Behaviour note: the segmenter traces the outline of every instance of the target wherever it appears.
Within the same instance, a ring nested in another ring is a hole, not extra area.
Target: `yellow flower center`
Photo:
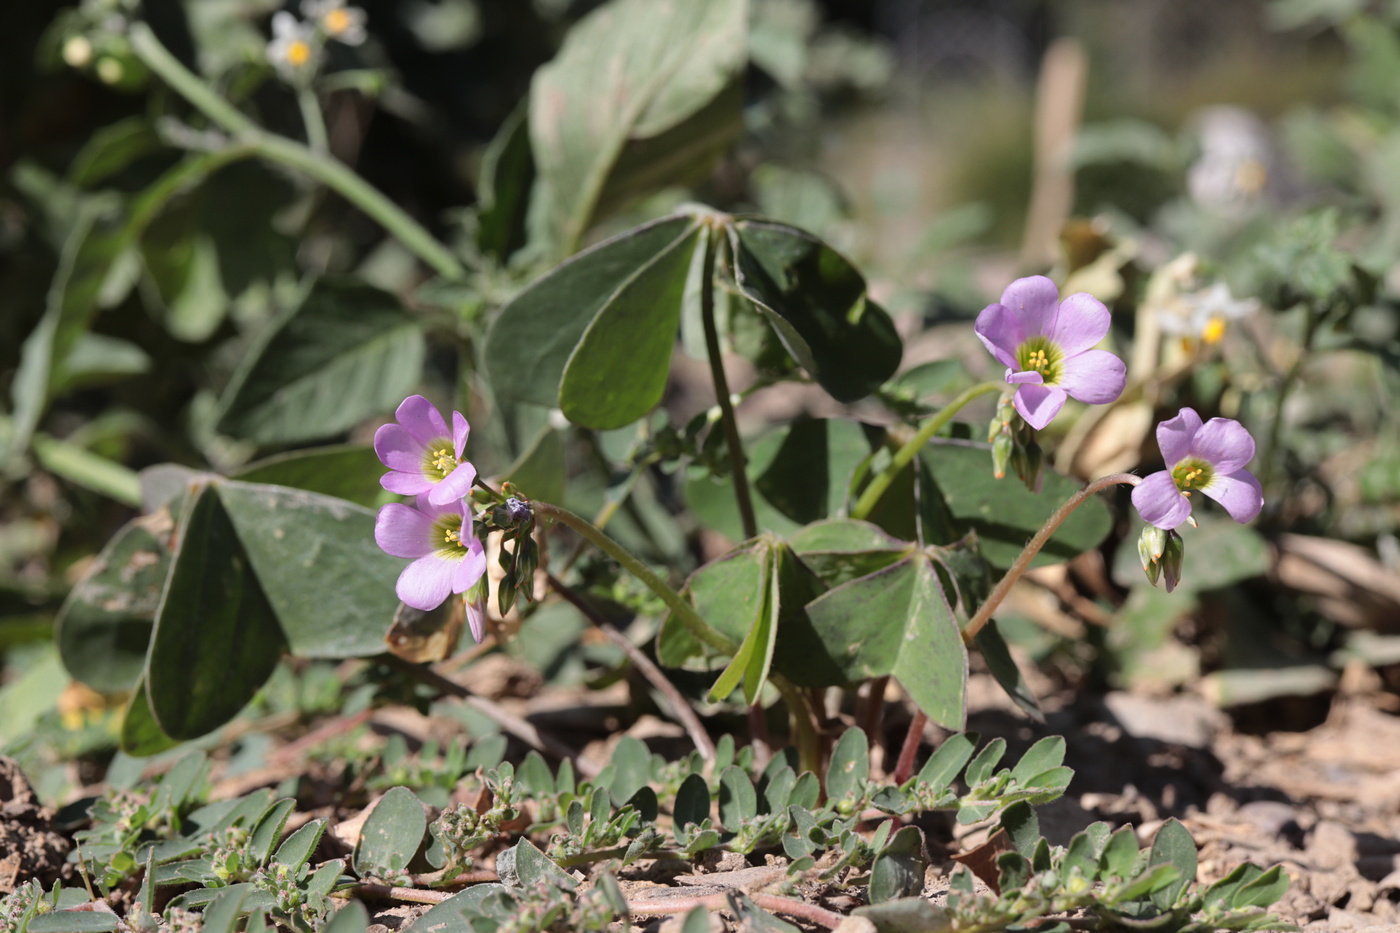
[[[289,64],[298,68],[307,64],[311,57],[311,48],[308,42],[297,40],[288,45],[286,51],[286,58]]]
[[[1030,338],[1017,349],[1016,357],[1021,371],[1031,371],[1041,374],[1044,384],[1053,385],[1057,383],[1060,375],[1060,365],[1062,354],[1059,347],[1042,334]]]
[[[1214,469],[1208,462],[1194,457],[1188,457],[1179,462],[1172,470],[1172,475],[1175,485],[1182,494],[1189,497],[1193,489],[1200,489],[1210,484],[1214,476]]]
[[[352,23],[349,12],[343,8],[338,8],[329,11],[324,17],[323,22],[324,27],[329,34],[337,36],[348,30]]]
[[[1227,323],[1224,317],[1217,314],[1210,317],[1202,330],[1201,339],[1207,345],[1214,345],[1222,339],[1226,330]]]

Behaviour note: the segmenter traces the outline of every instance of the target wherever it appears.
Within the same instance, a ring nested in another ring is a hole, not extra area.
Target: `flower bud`
[[[1165,530],[1152,525],[1146,525],[1142,530],[1138,543],[1138,552],[1143,569],[1155,586],[1156,582],[1155,578],[1159,570],[1157,565],[1165,548],[1167,534]]]
[[[1015,446],[1013,438],[1008,434],[999,434],[992,442],[993,473],[996,479],[1001,479],[1005,477],[1007,467]]]
[[[1167,539],[1161,562],[1165,588],[1168,593],[1173,591],[1181,579],[1184,561],[1184,539],[1173,530],[1167,533]]]

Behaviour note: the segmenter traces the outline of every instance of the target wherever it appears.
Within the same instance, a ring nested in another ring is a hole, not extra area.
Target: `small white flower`
[[[347,6],[344,0],[302,0],[301,9],[304,16],[319,27],[328,37],[349,45],[356,46],[362,44],[366,37],[365,25],[366,17],[365,11],[357,7]]]
[[[1213,346],[1222,339],[1229,323],[1243,318],[1257,309],[1260,303],[1254,299],[1237,300],[1233,297],[1227,284],[1219,282],[1206,289],[1183,296],[1178,307],[1180,313],[1164,314],[1160,320],[1162,331]]]
[[[293,80],[313,73],[320,60],[321,52],[315,28],[311,23],[302,22],[290,13],[279,11],[271,19],[273,38],[267,46],[267,57],[284,79]]]

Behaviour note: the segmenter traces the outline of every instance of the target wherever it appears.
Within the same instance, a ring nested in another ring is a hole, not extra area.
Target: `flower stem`
[[[714,286],[712,269],[716,255],[715,238],[723,235],[723,227],[710,226],[707,230],[701,289],[701,310],[709,363],[729,452],[735,497],[740,516],[745,538],[752,539],[759,534],[746,470],[747,464],[723,364],[714,311]]]
[[[306,132],[308,146],[313,153],[322,158],[328,158],[330,154],[327,130],[323,112],[315,94],[309,87],[300,87],[297,92],[298,102]]]
[[[580,516],[562,507],[538,500],[531,500],[531,506],[536,516],[566,525],[619,563],[664,602],[680,622],[709,647],[730,656],[737,652],[739,645],[707,624],[690,604],[670,586],[624,547]]]
[[[220,97],[170,53],[145,23],[137,22],[130,27],[129,38],[131,46],[147,67],[190,103],[260,157],[299,170],[331,188],[361,209],[440,275],[450,279],[462,279],[467,272],[452,252],[437,240],[420,224],[343,163],[327,155],[321,155],[304,145],[266,131]],[[316,132],[308,127],[309,137]]]
[[[1142,482],[1142,478],[1133,474],[1116,473],[1095,480],[1073,495],[1053,513],[1047,521],[1026,546],[980,607],[963,631],[963,640],[970,643],[986,624],[1014,585],[1029,567],[1031,562],[1062,523],[1081,505],[1098,492],[1111,486],[1124,484],[1134,486]]]
[[[546,573],[547,582],[562,597],[581,611],[605,636],[622,650],[632,664],[653,687],[665,697],[705,761],[712,762],[716,756],[716,748],[696,713],[684,696],[656,665],[586,599],[553,575]]]
[[[1053,513],[1042,528],[1037,532],[976,612],[963,631],[963,641],[970,644],[991,619],[992,615],[1060,525],[1082,504],[1098,492],[1111,486],[1123,484],[1137,486],[1143,479],[1133,474],[1115,473],[1101,478],[1090,483],[1073,495]],[[894,774],[895,783],[902,783],[911,775],[915,754],[929,717],[921,710],[916,711],[903,743]]]
[[[953,416],[970,402],[979,396],[1007,388],[1005,382],[985,382],[971,387],[956,397],[923,424],[915,435],[895,452],[889,465],[870,481],[851,510],[850,517],[856,519],[865,519],[872,511],[900,471],[911,462],[928,441],[951,420]]]

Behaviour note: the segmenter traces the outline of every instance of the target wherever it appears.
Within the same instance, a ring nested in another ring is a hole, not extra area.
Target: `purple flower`
[[[1192,408],[1183,408],[1175,418],[1160,423],[1157,428],[1157,438],[1168,469],[1147,476],[1132,492],[1131,500],[1145,521],[1162,529],[1173,530],[1188,519],[1192,509],[1190,495],[1198,490],[1221,504],[1236,522],[1247,523],[1259,514],[1263,505],[1262,489],[1255,477],[1244,468],[1254,455],[1256,442],[1238,421],[1216,417],[1204,423]]]
[[[483,546],[474,533],[469,503],[463,499],[443,506],[433,505],[426,496],[419,496],[415,507],[394,502],[381,507],[376,520],[375,539],[379,547],[390,555],[414,560],[400,574],[396,586],[397,595],[406,605],[425,611],[435,608],[453,593],[465,593],[481,581],[486,569],[486,558]],[[478,623],[473,625],[473,634],[477,635]]]
[[[1023,419],[1035,429],[1042,429],[1058,414],[1068,396],[1087,403],[1102,404],[1116,400],[1125,386],[1125,364],[1109,351],[1093,349],[1110,330],[1110,314],[1104,305],[1087,293],[1077,293],[1060,302],[1056,285],[1043,275],[1014,280],[1005,290],[1000,303],[989,305],[979,314],[974,330],[990,352],[1006,367],[1006,383],[1018,386],[1013,403]]]
[[[476,467],[461,458],[469,432],[469,424],[459,412],[452,412],[452,428],[450,432],[440,412],[423,396],[413,395],[404,400],[396,411],[397,424],[385,424],[376,431],[374,442],[375,450],[381,461],[391,471],[381,478],[381,485],[389,491],[403,495],[419,496],[426,493],[432,506],[444,506],[467,496],[476,477]]]

